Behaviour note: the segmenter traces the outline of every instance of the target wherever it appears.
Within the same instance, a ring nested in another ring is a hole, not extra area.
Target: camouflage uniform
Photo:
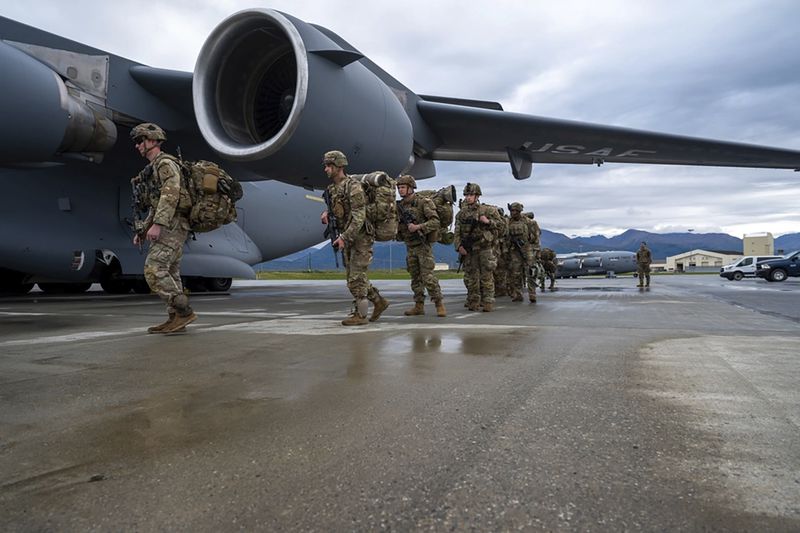
[[[196,318],[183,288],[179,268],[183,253],[183,247],[189,232],[188,214],[191,208],[191,200],[188,193],[182,185],[182,173],[177,159],[161,151],[160,143],[167,139],[164,131],[154,123],[143,123],[131,129],[131,136],[137,146],[146,139],[159,142],[149,150],[158,148],[157,153],[146,167],[133,179],[134,183],[142,184],[149,193],[145,203],[149,211],[141,227],[140,239],[155,224],[161,227],[157,240],[150,245],[144,266],[144,276],[149,287],[165,301],[169,319],[162,324],[147,329],[151,333],[167,333],[183,330],[184,326]]]
[[[166,302],[168,314],[186,315],[192,312],[182,286],[179,268],[183,253],[183,246],[187,239],[189,230],[188,214],[191,204],[186,192],[181,186],[181,171],[175,158],[161,152],[140,175],[152,172],[151,179],[155,180],[157,196],[151,200],[151,223],[161,225],[162,229],[158,240],[151,245],[144,266],[144,276],[150,288]]]
[[[521,216],[523,206],[517,202],[510,204],[511,216],[509,223],[509,231],[507,239],[510,252],[509,259],[509,278],[512,301],[523,301],[522,292],[527,279],[529,298],[531,302],[536,302],[535,281],[531,271],[535,263],[534,252],[534,243],[538,243],[534,229],[530,224],[530,220],[526,217]]]
[[[639,249],[636,253],[638,283],[637,287],[642,287],[646,279],[646,286],[650,287],[650,266],[652,262],[652,258],[651,251],[647,247],[645,242],[642,242]]]
[[[419,315],[424,314],[425,291],[426,287],[431,300],[435,302],[440,316],[445,316],[442,301],[442,295],[439,282],[434,273],[435,262],[431,243],[428,240],[427,235],[439,229],[439,219],[434,202],[429,198],[420,196],[412,193],[397,202],[398,206],[398,215],[402,221],[402,212],[408,213],[415,223],[424,226],[419,230],[413,233],[409,232],[407,224],[399,223],[398,228],[398,239],[405,243],[407,250],[406,262],[408,271],[411,276],[411,287],[414,294],[415,307],[405,312],[406,315]],[[413,189],[416,185],[414,181],[404,176],[398,179],[397,185],[407,185]]]
[[[326,189],[332,201],[332,210],[338,221],[341,229],[340,236],[344,242],[343,252],[347,282],[347,286],[353,297],[353,312],[350,318],[343,321],[343,325],[358,325],[366,323],[367,299],[375,305],[369,321],[375,321],[389,304],[370,283],[366,273],[373,257],[374,237],[366,220],[366,195],[361,184],[347,174],[338,184],[332,182]],[[339,151],[326,153],[324,161],[328,162],[329,154],[338,154],[343,158],[345,157]]]
[[[476,200],[473,204],[464,203],[456,216],[454,244],[457,251],[463,244],[470,245],[467,255],[463,257],[464,283],[467,289],[467,298],[466,305],[471,310],[479,310],[479,305],[483,305],[483,311],[492,311],[495,298],[493,272],[497,265],[497,259],[494,252],[494,243],[503,225],[500,215],[494,207],[482,205]],[[475,184],[467,184],[463,194],[475,194],[480,195],[480,188]],[[486,216],[489,221],[488,225],[478,221],[481,216]],[[478,193],[468,193],[472,190]]]
[[[541,231],[537,221],[534,218],[534,214],[530,211],[525,217],[529,226],[533,259],[526,279],[529,291],[529,296],[531,301],[536,301],[535,291],[540,275],[543,269],[540,259],[541,246],[540,241]]]
[[[541,257],[543,269],[546,277],[550,279],[549,287],[551,291],[555,289],[556,258],[555,252],[549,248],[543,248],[541,252]],[[544,290],[544,280],[542,280],[541,289]]]
[[[495,296],[508,296],[510,282],[509,273],[509,253],[507,236],[508,234],[509,220],[500,207],[498,211],[501,216],[503,227],[501,228],[499,237],[495,243],[495,254],[497,258],[497,267],[493,273],[495,286]]]

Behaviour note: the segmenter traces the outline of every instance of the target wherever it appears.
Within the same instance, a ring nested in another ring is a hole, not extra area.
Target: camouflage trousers
[[[412,244],[406,243],[407,249],[407,255],[406,259],[407,269],[411,277],[411,286],[414,296],[415,303],[424,303],[425,299],[425,290],[427,289],[432,301],[437,301],[442,299],[442,295],[439,282],[434,273],[435,262],[431,244],[425,242]]]
[[[495,256],[497,259],[497,266],[493,272],[496,296],[504,296],[508,294],[509,276],[508,254],[504,253],[501,248],[495,248]]]
[[[179,268],[183,253],[183,247],[188,235],[188,221],[181,217],[175,217],[168,227],[163,227],[158,240],[151,244],[144,264],[144,276],[151,290],[157,294],[165,301],[168,314],[178,313],[184,315],[192,311],[188,303],[188,298],[184,293]]]
[[[464,274],[464,283],[467,290],[467,304],[490,303],[494,303],[495,299],[495,291],[493,273],[497,265],[497,260],[491,247],[480,249],[474,249],[466,255],[463,262]]]
[[[535,292],[537,281],[535,273],[532,268],[530,268],[528,260],[524,260],[520,254],[515,252],[510,254],[509,263],[509,280],[510,296],[513,298],[520,297],[525,288],[526,282],[529,292]]]
[[[544,284],[545,275],[545,271],[543,266],[540,261],[534,261],[530,269],[530,274],[527,280],[528,284],[529,291],[534,289],[534,293],[536,287]]]
[[[644,263],[637,263],[637,273],[639,280],[639,284],[642,284],[646,279],[648,286],[650,281],[650,264]]]
[[[367,274],[367,270],[373,259],[373,238],[367,235],[360,235],[352,242],[345,245],[344,251],[347,286],[355,302],[359,300],[368,299],[373,302],[379,300],[380,296],[376,289],[370,284]]]
[[[556,267],[555,263],[551,261],[546,261],[542,263],[543,268],[544,276],[550,280],[550,288],[554,287],[555,283],[555,279]],[[544,277],[541,284],[544,285]]]

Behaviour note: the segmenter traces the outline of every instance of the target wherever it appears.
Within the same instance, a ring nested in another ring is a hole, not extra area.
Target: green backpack
[[[351,175],[349,176],[362,184],[366,198],[366,212],[367,222],[373,227],[375,240],[380,241],[390,241],[396,238],[398,225],[397,210],[395,201],[396,195],[396,182],[383,171],[377,171],[372,173]]]
[[[236,221],[237,217],[235,203],[243,197],[243,189],[238,181],[213,162],[201,160],[194,162],[180,161],[184,180],[184,185],[190,197],[192,206],[188,217],[191,232],[209,232],[231,222]]]
[[[450,230],[454,219],[454,204],[457,198],[455,186],[449,185],[436,191],[432,190],[422,190],[415,193],[420,196],[430,198],[433,202],[435,206],[439,220],[439,229],[428,234],[428,241],[432,243],[437,242],[448,245],[454,243],[454,233]]]

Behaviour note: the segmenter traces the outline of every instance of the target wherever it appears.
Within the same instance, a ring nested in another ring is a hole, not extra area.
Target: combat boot
[[[172,333],[179,332],[185,330],[185,326],[196,320],[197,316],[194,312],[190,309],[186,315],[177,314],[174,320],[167,326],[160,333]]]
[[[366,317],[359,314],[358,311],[354,311],[348,318],[344,319],[341,323],[342,325],[347,326],[365,325],[369,323],[368,319]]]
[[[436,308],[438,318],[439,317],[445,317],[447,316],[445,307],[442,299],[434,301]]]
[[[467,307],[469,311],[478,311],[480,310],[480,306],[477,302],[475,303],[469,303]]]
[[[650,286],[650,276],[646,276],[646,282],[645,286],[648,287]]]
[[[482,311],[485,312],[492,312],[493,310],[493,303],[484,303],[482,307]]]
[[[532,303],[536,303],[537,301],[536,293],[534,292],[529,292],[529,302]]]
[[[165,322],[155,326],[148,327],[147,332],[151,334],[156,333],[160,333],[168,326],[169,326],[176,316],[176,313],[172,312],[173,313],[169,313],[168,318]]]
[[[512,296],[511,301],[514,302],[521,302],[523,299],[521,293],[514,293]]]
[[[373,304],[373,310],[372,314],[369,319],[370,322],[375,322],[388,307],[389,305],[389,301],[382,297],[378,297],[380,298]]]
[[[424,306],[423,302],[415,302],[414,306],[404,311],[404,315],[409,316],[424,315]]]

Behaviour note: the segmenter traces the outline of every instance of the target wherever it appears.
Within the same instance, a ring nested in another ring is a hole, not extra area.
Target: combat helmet
[[[472,194],[473,195],[481,196],[481,189],[479,185],[475,183],[467,183],[463,191],[464,196]]]
[[[323,159],[323,164],[332,164],[338,167],[345,167],[348,165],[348,161],[344,153],[337,150],[325,152]]]
[[[136,139],[143,138],[158,141],[166,141],[167,139],[166,134],[162,128],[153,123],[142,123],[131,129],[130,138],[135,141]]]
[[[523,206],[521,203],[517,202],[513,202],[513,203],[508,204],[509,211],[517,211],[521,213],[523,210]]]
[[[413,176],[409,175],[402,175],[397,179],[396,184],[397,186],[401,185],[405,185],[411,187],[412,189],[416,189],[416,182]]]

